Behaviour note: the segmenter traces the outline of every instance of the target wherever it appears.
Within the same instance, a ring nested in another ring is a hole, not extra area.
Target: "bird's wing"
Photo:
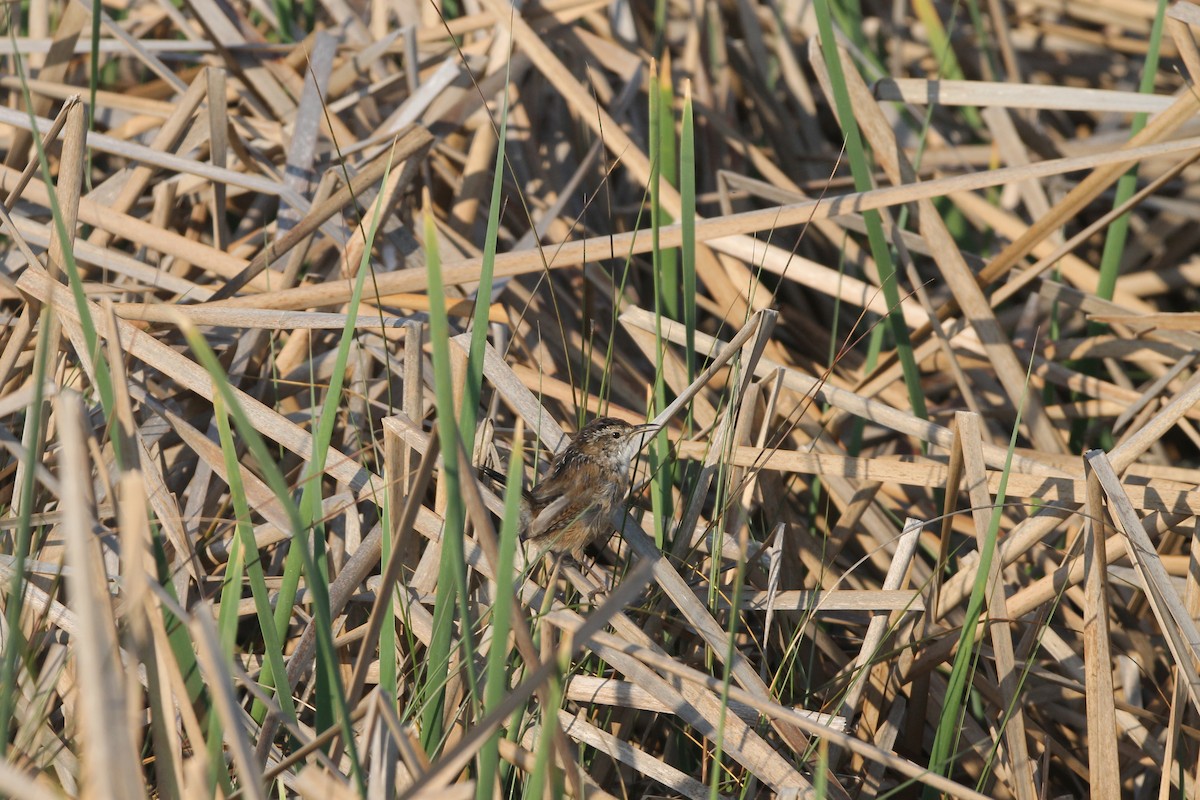
[[[528,538],[537,538],[550,532],[553,525],[563,519],[563,515],[568,506],[569,498],[566,494],[561,494],[540,508],[530,523],[528,529]]]
[[[541,509],[563,496],[564,484],[560,481],[550,480],[550,473],[529,491],[529,496],[535,513],[539,513]]]

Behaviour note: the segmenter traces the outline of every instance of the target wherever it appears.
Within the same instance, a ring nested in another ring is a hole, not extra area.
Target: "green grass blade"
[[[228,484],[236,518],[236,534],[233,550],[244,565],[250,584],[260,631],[264,644],[266,662],[270,665],[272,674],[279,677],[280,690],[276,694],[280,707],[291,722],[297,722],[297,717],[291,689],[287,682],[285,666],[282,659],[283,647],[275,626],[269,592],[253,532],[250,509],[241,478],[237,450],[229,423],[228,413],[221,395],[217,393],[214,397],[214,414],[228,478]],[[225,585],[240,587],[240,579],[236,584],[230,577]],[[224,615],[226,599],[223,593],[221,610]]]
[[[241,597],[242,581],[245,561],[249,555],[243,546],[240,534],[241,526],[249,524],[249,510],[240,476],[240,467],[236,455],[236,447],[229,432],[224,406],[219,394],[213,397],[214,415],[217,420],[222,453],[229,476],[228,484],[235,511],[238,533],[231,548],[222,579],[217,625],[218,637],[224,658],[232,660],[235,652],[237,628],[239,621],[238,608]],[[257,555],[256,548],[249,552]]]
[[[952,770],[957,741],[961,731],[959,720],[966,700],[970,676],[974,670],[977,656],[975,635],[983,613],[990,568],[996,552],[1000,523],[1003,513],[1011,467],[1019,433],[1024,403],[1023,395],[1010,436],[1007,452],[987,532],[976,569],[976,574],[960,633],[958,646],[951,672],[929,762],[930,771],[949,777]],[[1025,392],[1029,392],[1029,379],[1032,368],[1032,360],[1026,373]],[[926,797],[932,791],[926,788]]]
[[[1099,280],[1096,293],[1100,298],[1112,300],[1127,240],[1131,213],[1126,212],[1111,223],[1106,237],[1101,259]],[[1160,54],[1167,4],[1167,0],[1159,0],[1152,28],[1147,55],[1138,91],[1143,94],[1153,93]],[[1129,200],[1136,190],[1138,167],[1136,163],[1129,171],[1118,180],[1112,207],[1117,208]],[[1130,132],[1131,139],[1145,127],[1149,115],[1143,112],[1133,116]]]
[[[649,139],[651,150],[650,198],[651,214],[652,260],[655,320],[655,374],[651,417],[667,406],[668,400],[664,374],[665,345],[663,335],[662,320],[669,304],[667,282],[665,275],[668,261],[660,245],[660,229],[665,223],[667,216],[660,203],[661,170],[664,154],[664,126],[674,133],[669,109],[663,113],[663,83],[659,80],[656,68],[652,64],[649,85]],[[656,543],[660,549],[664,547],[666,523],[670,507],[672,483],[669,464],[669,442],[664,428],[653,440],[648,449],[651,476],[651,501]]]
[[[68,231],[50,170],[49,161],[39,136],[33,102],[25,75],[23,59],[14,55],[13,60],[21,83],[22,95],[29,118],[41,174],[47,188],[55,233],[61,245],[63,265],[77,310],[90,361],[94,366],[95,387],[102,405],[105,420],[113,419],[114,397],[110,370],[96,330],[74,256],[74,231]],[[24,568],[32,543],[32,526],[29,517],[34,497],[33,469],[31,463],[20,490],[23,504],[18,522],[10,598],[5,611],[9,631],[18,632],[24,597]],[[34,365],[35,384],[33,401],[27,413],[27,431],[23,441],[27,454],[40,453],[44,431],[42,421],[46,368],[50,348],[58,346],[49,339],[52,315],[43,308]],[[13,689],[20,646],[6,647],[0,671],[0,722],[4,727],[0,742],[7,745],[10,720],[14,706]],[[120,437],[111,439],[118,464],[125,468],[132,454],[122,452]],[[15,29],[10,25],[9,37],[17,53]]]
[[[695,336],[697,317],[696,296],[697,292],[695,227],[696,207],[696,178],[695,139],[691,86],[689,82],[685,85],[680,147],[680,167],[679,174],[681,205],[682,305],[683,322],[685,327],[686,343],[685,357],[689,384],[695,379],[696,369]]]
[[[95,387],[100,400],[106,421],[113,418],[114,398],[111,373],[104,350],[101,345],[74,254],[74,232],[66,229],[65,217],[59,204],[57,192],[53,188],[56,184],[51,173],[47,154],[37,133],[38,129],[37,120],[33,113],[34,103],[25,77],[22,58],[13,58],[21,81],[23,99],[27,110],[42,178],[48,190],[47,194],[54,224],[54,234],[59,240],[62,247],[63,266],[79,317],[79,322],[90,360],[94,367]],[[129,459],[133,454],[122,453],[120,437],[111,440],[118,463],[123,467],[130,466]]]
[[[726,651],[723,658],[723,672],[721,696],[721,711],[717,726],[716,740],[714,744],[713,765],[710,778],[709,793],[710,800],[717,800],[720,795],[720,779],[723,772],[721,765],[724,743],[726,716],[729,712],[729,692],[733,679],[733,671],[732,666],[735,662],[735,653],[737,646],[740,615],[736,610],[741,608],[741,601],[746,563],[744,557],[739,556],[736,562],[732,582],[732,596],[729,607],[734,610],[729,614]],[[739,553],[746,554],[749,543],[748,537],[744,537],[739,548]],[[727,437],[732,441],[733,437]]]
[[[333,709],[335,719],[340,721],[356,778],[361,783],[353,733],[349,726],[345,695],[340,682],[340,667],[333,644],[327,582],[320,580],[321,570],[310,551],[312,526],[320,508],[320,481],[326,461],[359,304],[368,269],[372,244],[378,229],[383,197],[382,191],[377,200],[363,253],[330,387],[314,437],[312,456],[304,474],[304,486],[299,507],[293,503],[287,484],[261,436],[245,416],[214,353],[193,325],[182,319],[180,323],[191,347],[212,378],[216,392],[221,395],[250,451],[256,460],[268,484],[288,515],[293,537],[275,614],[276,632],[281,640],[289,621],[301,570],[309,577],[307,586],[312,596],[318,667],[333,677],[325,688],[325,696],[317,698],[317,702]],[[269,660],[260,676],[260,681],[269,688],[279,679]],[[391,164],[381,180],[386,186]]]
[[[543,710],[541,726],[538,733],[534,765],[525,788],[524,797],[536,800],[546,796],[564,797],[561,772],[555,768],[552,726],[558,725],[557,710],[562,701],[562,683],[556,675],[547,680],[545,693],[547,707]],[[566,768],[574,768],[573,764]]]
[[[497,576],[496,599],[492,611],[493,622],[492,643],[488,656],[486,681],[484,691],[484,711],[485,715],[501,703],[508,691],[508,639],[514,600],[514,578],[512,570],[500,570]],[[498,561],[501,565],[514,563],[517,551],[522,499],[523,445],[521,436],[516,436],[509,462],[508,477],[505,489],[505,508],[501,528]],[[499,764],[499,740],[501,733],[497,728],[483,746],[479,754],[476,796],[481,800],[490,797]]]
[[[930,40],[930,44],[938,64],[938,75],[952,80],[965,80],[965,75],[956,57],[949,34],[931,0],[913,0],[913,12],[924,26]],[[963,117],[974,130],[981,130],[985,127],[978,111],[974,106],[962,106]],[[831,41],[825,39],[822,33],[822,42]],[[957,4],[953,13],[957,15]]]
[[[862,212],[867,228],[870,247],[878,268],[881,287],[889,312],[886,318],[889,330],[892,335],[902,369],[909,398],[914,414],[923,418],[928,417],[918,369],[901,309],[896,272],[879,213],[873,209]],[[814,4],[821,38],[821,48],[832,86],[834,98],[845,139],[846,150],[857,192],[871,189],[871,169],[846,86],[832,25],[828,0],[817,0]]]
[[[393,703],[398,696],[399,684],[399,663],[397,657],[396,614],[393,602],[388,602],[383,607],[382,612],[384,616],[377,643],[379,655],[379,688],[384,698]],[[381,521],[384,532],[392,532],[393,522],[400,510],[392,507],[392,493],[384,491]],[[385,571],[394,553],[392,535],[381,536],[381,569]],[[396,597],[393,590],[389,599]]]
[[[656,163],[658,167],[658,179],[652,183],[653,208],[657,216],[656,227],[668,225],[675,221],[661,205],[659,195],[663,180],[670,186],[678,186],[679,172],[673,110],[674,94],[670,71],[669,61],[664,61],[658,76],[657,109],[658,118]],[[663,314],[674,320],[681,319],[679,253],[677,249],[669,248],[659,252],[659,263],[655,271],[661,276]]]
[[[449,668],[456,613],[461,602],[465,604],[465,557],[464,553],[465,509],[459,488],[461,484],[457,453],[459,435],[454,413],[439,413],[440,446],[443,458],[440,479],[445,482],[445,494],[448,499],[444,520],[441,559],[434,606],[433,625],[422,682],[417,695],[422,711],[421,744],[431,756],[440,743],[444,729],[445,681]],[[426,263],[429,275],[430,327],[437,409],[447,411],[454,408],[449,347],[449,330],[433,206],[426,190],[423,204]],[[465,641],[469,629],[464,617],[463,632]]]
[[[26,643],[20,621],[24,607],[25,585],[25,565],[30,553],[33,535],[32,512],[36,486],[34,454],[42,452],[45,429],[43,416],[44,390],[49,356],[50,306],[43,306],[40,316],[38,337],[35,347],[33,367],[33,397],[27,410],[22,445],[27,462],[19,489],[19,505],[13,553],[12,572],[5,610],[6,629],[8,636],[0,669],[0,752],[7,752],[9,733],[13,728],[14,694],[17,690],[17,665],[20,654],[24,652]]]
[[[506,147],[509,95],[509,75],[507,65],[504,95],[501,110],[490,203],[479,284],[476,293],[467,370],[459,429],[464,442],[464,449],[468,454],[472,453],[478,410],[482,392],[483,364],[488,326],[488,315],[494,278],[494,264],[497,251]],[[511,66],[511,54],[508,61]]]

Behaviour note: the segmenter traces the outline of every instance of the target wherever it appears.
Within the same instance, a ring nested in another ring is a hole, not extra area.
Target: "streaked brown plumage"
[[[528,495],[529,515],[525,529],[526,539],[535,545],[557,553],[568,553],[578,561],[588,543],[614,531],[612,516],[620,507],[629,489],[631,466],[638,452],[660,427],[652,424],[633,426],[617,418],[605,417],[594,420],[579,431],[565,448],[555,455],[546,474]]]

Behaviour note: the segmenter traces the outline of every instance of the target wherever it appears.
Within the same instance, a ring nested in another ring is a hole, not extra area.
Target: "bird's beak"
[[[632,440],[637,442],[636,448],[640,451],[662,428],[662,425],[657,423],[647,423],[638,426],[634,426]]]

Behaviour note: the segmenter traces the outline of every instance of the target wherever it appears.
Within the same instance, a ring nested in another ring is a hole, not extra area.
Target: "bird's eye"
[[[611,436],[615,439],[620,439],[621,435],[619,431],[614,431]]]

